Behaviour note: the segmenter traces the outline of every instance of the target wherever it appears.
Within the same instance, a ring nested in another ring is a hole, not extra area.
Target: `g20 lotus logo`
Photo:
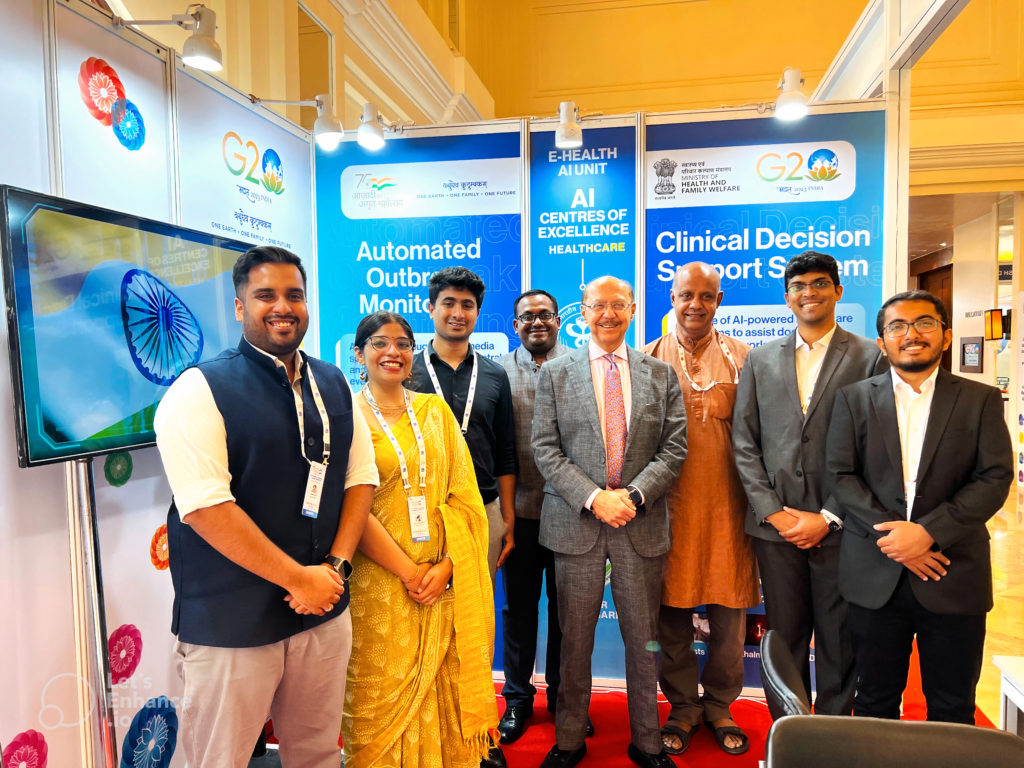
[[[257,145],[251,140],[244,141],[235,131],[225,132],[222,142],[222,157],[229,172],[236,176],[243,176],[245,180],[257,186],[261,185],[270,192],[280,196],[284,190],[284,178],[283,165],[279,154],[274,150],[269,148],[261,153]]]
[[[756,172],[761,179],[769,182],[782,181],[801,181],[806,178],[818,182],[834,180],[840,176],[838,156],[831,149],[821,148],[812,152],[806,161],[801,153],[793,151],[783,156],[775,152],[769,152],[761,156],[756,162]],[[806,171],[806,177],[800,173]]]

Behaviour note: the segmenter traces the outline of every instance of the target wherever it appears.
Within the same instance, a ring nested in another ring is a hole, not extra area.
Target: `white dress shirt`
[[[920,386],[920,392],[915,392],[912,386],[903,379],[895,368],[891,368],[902,459],[902,468],[906,499],[907,519],[910,520],[914,503],[920,459],[938,372],[938,366]]]
[[[802,411],[806,413],[810,403],[826,352],[837,327],[834,323],[832,328],[821,338],[811,344],[807,343],[798,332],[795,352],[796,364],[796,372],[799,396]]]
[[[591,340],[588,345],[589,357],[602,434],[607,445],[606,425],[604,407],[605,381],[609,362],[603,357],[609,353]],[[624,340],[621,345],[612,352],[615,359],[615,363],[619,371],[623,398],[626,424],[628,429],[631,413],[631,382],[628,361],[627,345]],[[602,489],[597,489],[591,495],[584,506],[591,510],[594,499]]]
[[[181,374],[168,390],[158,406],[154,419],[157,443],[178,512],[185,523],[190,512],[236,499],[231,492],[225,424],[206,379],[198,368],[190,368]],[[353,433],[346,474],[345,488],[365,484],[377,486],[379,481],[371,435],[360,409],[352,407]],[[296,357],[296,372],[291,384],[300,399],[305,362],[301,354]],[[278,367],[286,367],[277,357],[253,347],[274,360]]]

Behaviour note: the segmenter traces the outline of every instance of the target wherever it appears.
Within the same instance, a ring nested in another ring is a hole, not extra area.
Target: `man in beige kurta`
[[[739,374],[749,349],[745,344],[715,331],[712,321],[723,297],[718,273],[708,265],[696,261],[678,269],[670,295],[676,322],[676,329],[648,345],[643,351],[670,364],[678,376],[686,404],[689,452],[681,473],[668,496],[673,542],[666,559],[659,625],[661,652],[660,685],[672,708],[662,732],[666,751],[678,755],[688,747],[692,732],[702,719],[710,726],[720,747],[731,755],[747,751],[748,739],[731,719],[729,707],[742,690],[746,609],[760,603],[757,574],[751,542],[743,530],[747,501],[734,463],[731,439],[731,420]],[[710,628],[707,662],[698,678],[698,660],[692,648],[694,636],[693,609],[706,604]],[[703,685],[703,696],[698,695],[698,681]]]

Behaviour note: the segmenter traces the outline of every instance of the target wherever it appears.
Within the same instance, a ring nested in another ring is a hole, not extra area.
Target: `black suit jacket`
[[[949,374],[939,369],[920,458],[912,520],[924,526],[951,563],[940,581],[924,581],[911,574],[913,592],[925,609],[942,614],[982,614],[993,605],[989,542],[986,521],[1003,506],[1013,477],[1011,441],[1004,422],[1001,394],[995,388]],[[844,519],[839,575],[841,593],[850,602],[873,610],[885,605],[893,593],[904,567],[883,554],[876,544],[883,533],[872,529],[878,522],[907,520],[898,422],[891,373],[885,373],[843,388],[836,395],[827,444],[827,468],[834,477],[835,513]]]

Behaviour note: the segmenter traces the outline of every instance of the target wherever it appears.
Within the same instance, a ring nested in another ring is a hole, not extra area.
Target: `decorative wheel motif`
[[[158,570],[166,570],[169,566],[169,557],[167,537],[167,528],[166,524],[162,524],[156,531],[151,539],[150,550],[150,557],[152,565]]]
[[[105,126],[112,125],[111,109],[116,101],[125,97],[125,89],[115,70],[103,59],[91,57],[81,63],[78,79],[81,97],[91,115]]]
[[[178,720],[174,705],[166,696],[149,699],[136,714],[125,736],[122,746],[120,768],[167,768],[175,751],[178,726]]]
[[[155,384],[168,387],[185,369],[198,362],[201,356],[204,342],[203,333],[195,316],[181,300],[160,280],[152,274],[140,269],[132,269],[123,277],[121,288],[121,312],[124,331],[132,359],[140,373]]]
[[[104,465],[104,474],[107,481],[110,485],[117,487],[123,486],[131,476],[133,468],[133,462],[129,453],[125,452],[118,452],[107,455]]]
[[[134,103],[121,97],[112,104],[110,112],[110,118],[113,131],[118,140],[123,146],[132,151],[138,151],[145,142],[145,126],[140,112]]]
[[[112,685],[116,685],[130,678],[136,670],[141,660],[143,646],[141,633],[135,625],[125,624],[116,629],[110,636],[108,640],[108,654]]]
[[[47,743],[42,733],[34,730],[28,730],[16,735],[4,750],[0,759],[0,764],[4,768],[46,768],[47,764],[48,750]]]

